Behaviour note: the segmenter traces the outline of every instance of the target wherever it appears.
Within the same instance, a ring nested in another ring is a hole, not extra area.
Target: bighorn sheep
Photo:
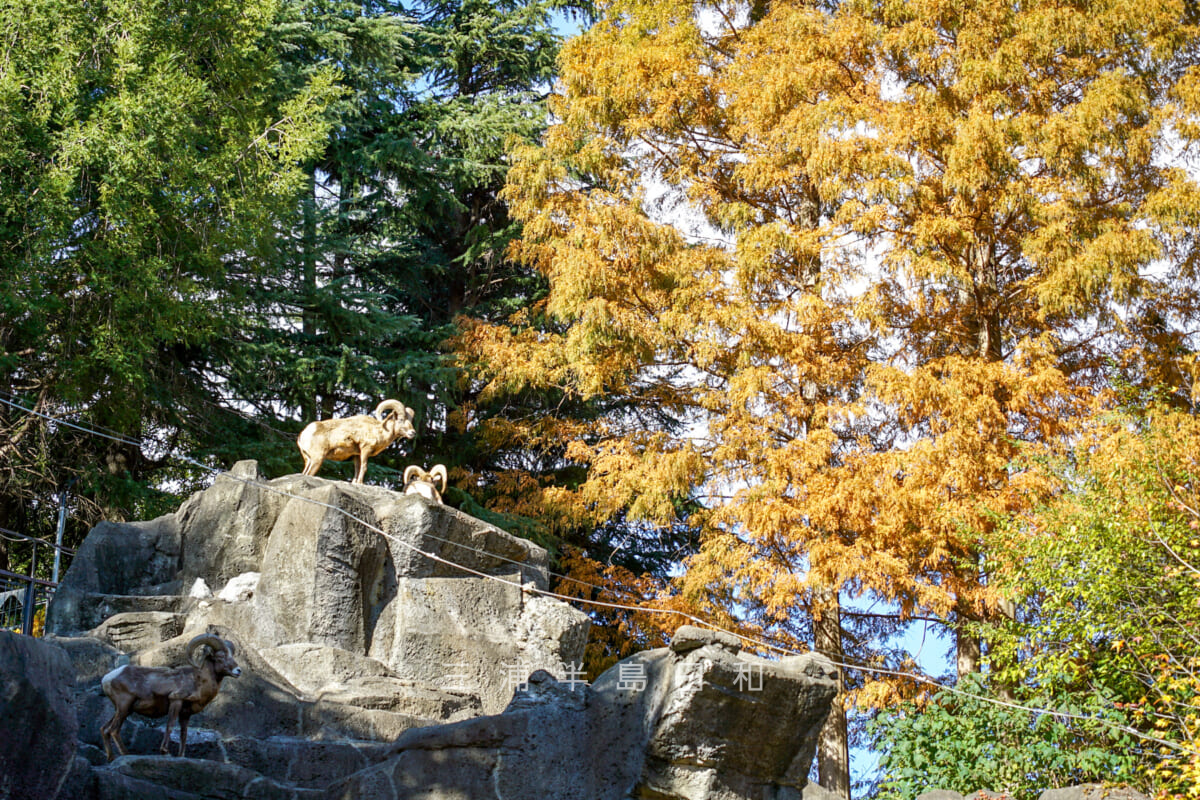
[[[380,453],[398,438],[412,438],[415,432],[412,423],[414,411],[398,401],[390,399],[380,403],[371,416],[359,415],[347,418],[313,421],[300,434],[297,443],[305,462],[303,475],[316,475],[324,459],[339,461],[354,458],[356,468],[353,483],[363,483],[369,457]]]
[[[173,721],[178,720],[180,735],[180,758],[185,753],[188,719],[205,708],[217,695],[223,678],[227,676],[237,677],[242,673],[234,658],[234,645],[212,634],[201,634],[190,641],[187,648],[190,665],[172,668],[125,665],[112,670],[101,679],[102,690],[115,706],[115,714],[100,730],[107,759],[112,760],[110,739],[121,755],[127,754],[120,736],[122,724],[131,712],[157,718],[166,715],[167,720],[160,751],[169,755],[169,735]]]
[[[428,472],[414,464],[407,467],[404,473],[404,493],[409,494],[418,494],[436,503],[442,503],[441,492],[445,491],[447,483],[447,471],[445,465],[437,464]]]

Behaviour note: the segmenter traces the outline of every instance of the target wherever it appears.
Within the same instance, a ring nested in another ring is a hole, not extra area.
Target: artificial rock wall
[[[830,662],[815,655],[769,662],[741,652],[733,638],[693,628],[681,629],[669,648],[637,654],[587,687],[569,666],[581,662],[588,624],[584,613],[530,591],[548,586],[547,555],[541,548],[445,506],[378,488],[297,475],[265,482],[253,462],[243,462],[172,514],[149,522],[98,525],[83,544],[48,611],[48,659],[68,664],[74,679],[68,690],[78,729],[74,760],[24,795],[22,785],[0,788],[0,798],[98,797],[102,800],[204,800],[208,798],[493,798],[541,800],[798,798],[805,788],[817,737],[837,687]],[[156,755],[163,720],[127,721],[124,736],[132,754],[107,765],[99,748],[99,728],[112,712],[98,685],[103,674],[121,664],[180,665],[187,640],[207,630],[233,641],[243,676],[225,681],[216,700],[192,720],[186,759]],[[0,640],[0,677],[22,663]],[[0,731],[23,723],[0,714]]]

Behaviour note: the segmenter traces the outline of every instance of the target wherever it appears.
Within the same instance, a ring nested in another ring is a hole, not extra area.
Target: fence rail
[[[0,534],[11,541],[28,542],[32,549],[29,560],[29,574],[24,575],[0,568],[0,629],[19,631],[30,636],[35,632],[35,623],[38,613],[45,610],[58,584],[36,577],[39,545],[44,545],[55,550],[58,555],[74,556],[75,550],[49,541],[0,527]]]

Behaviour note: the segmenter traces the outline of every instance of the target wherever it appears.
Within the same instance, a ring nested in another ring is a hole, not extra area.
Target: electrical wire
[[[574,603],[633,612],[674,615],[760,648],[774,651],[787,656],[800,656],[808,653],[784,647],[722,627],[685,612],[673,609],[629,605],[569,596],[483,572],[427,551],[394,536],[340,507],[311,498],[293,494],[263,482],[222,471],[186,456],[171,456],[174,460],[182,462],[214,475],[220,475],[269,492],[332,510],[395,543],[426,558],[480,578],[513,587],[523,592]],[[827,659],[836,668],[905,679],[935,688],[943,692],[1031,714],[1098,724],[1182,753],[1195,754],[1197,750],[1104,718],[1051,709],[1029,706],[986,696],[939,683],[926,675],[861,664],[849,664],[818,650],[812,650]],[[0,397],[0,402],[20,410],[89,434],[137,446],[142,444],[127,438],[110,436],[80,425],[46,415]],[[504,557],[484,551],[476,551],[498,558]]]

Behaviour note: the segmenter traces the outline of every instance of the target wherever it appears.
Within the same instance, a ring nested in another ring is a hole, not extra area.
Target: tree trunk
[[[317,214],[315,194],[316,190],[315,174],[309,176],[308,192],[302,202],[303,224],[301,243],[302,287],[302,330],[307,341],[311,341],[316,334],[316,316],[315,309],[317,290]],[[315,391],[303,392],[301,399],[301,419],[306,422],[318,419],[317,397]]]
[[[850,789],[847,720],[843,703],[844,691],[842,671],[839,667],[838,674],[838,692],[826,723],[821,731],[818,746],[818,782],[821,787],[849,800]],[[843,662],[842,636],[840,620],[840,604],[836,590],[814,590],[813,607],[815,650],[839,662]]]
[[[1010,681],[1004,681],[996,680],[996,688],[1000,699],[1007,702],[1016,702],[1015,685]],[[999,609],[1004,618],[1010,621],[1016,621],[1016,603],[1010,600],[1002,599],[999,604]],[[998,672],[1013,665],[1006,662],[997,664],[998,660],[994,654],[988,653],[994,671]]]
[[[957,674],[960,679],[968,674],[975,673],[980,670],[981,654],[981,643],[979,637],[972,632],[968,631],[963,624],[973,618],[965,610],[960,607],[957,613],[958,625],[956,632],[956,652]]]

